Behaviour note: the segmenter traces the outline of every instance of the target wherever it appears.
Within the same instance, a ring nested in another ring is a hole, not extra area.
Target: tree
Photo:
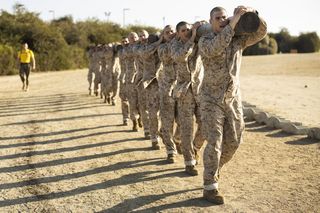
[[[280,32],[278,33],[270,34],[271,37],[275,39],[278,45],[278,52],[285,53],[290,53],[291,49],[293,49],[294,45],[294,40],[295,38],[291,36],[286,28],[282,28]]]
[[[254,45],[249,47],[244,50],[243,55],[260,55],[275,54],[277,53],[278,47],[276,40],[268,35],[266,35],[264,39]]]
[[[319,51],[320,43],[319,37],[318,36],[316,32],[312,32],[310,33],[300,34],[300,36],[299,36],[296,44],[298,52],[301,53],[308,53],[315,52]]]

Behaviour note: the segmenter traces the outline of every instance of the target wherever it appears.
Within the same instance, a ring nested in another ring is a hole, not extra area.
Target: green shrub
[[[16,54],[14,50],[11,46],[7,45],[1,45],[0,43],[0,75],[10,75],[17,74],[18,72],[16,65]]]
[[[315,52],[319,51],[320,43],[319,37],[318,36],[316,32],[312,32],[310,33],[300,34],[300,36],[298,38],[296,45],[296,47],[299,53],[308,53]]]

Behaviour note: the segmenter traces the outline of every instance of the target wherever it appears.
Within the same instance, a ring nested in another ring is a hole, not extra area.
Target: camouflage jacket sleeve
[[[150,57],[150,56],[156,52],[159,45],[156,41],[155,43],[149,44],[144,46],[144,48],[141,48],[140,52],[138,53],[140,53],[141,57],[146,58]]]
[[[170,49],[169,47],[171,47],[166,43],[162,44],[161,43],[159,47],[158,48],[158,54],[160,61],[163,61],[161,62],[165,63],[172,60],[171,58]]]
[[[253,45],[263,39],[267,33],[267,26],[265,21],[260,17],[260,24],[258,30],[256,32],[246,36],[244,36],[243,48],[245,48],[249,46]]]
[[[221,32],[215,35],[212,33],[206,36],[201,37],[198,44],[200,49],[201,55],[208,57],[219,55],[224,51],[226,47],[228,47],[232,40],[233,34],[234,36],[234,31],[230,25],[227,25]],[[212,39],[206,39],[210,37],[212,37]]]
[[[170,47],[171,57],[172,57],[174,61],[187,61],[188,57],[192,52],[193,48],[195,44],[194,42],[189,40],[189,41],[184,44],[179,41],[172,42],[171,49]]]

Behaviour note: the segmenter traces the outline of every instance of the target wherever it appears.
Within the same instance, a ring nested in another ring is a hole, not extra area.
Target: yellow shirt
[[[30,63],[32,57],[33,58],[34,58],[34,54],[33,54],[32,50],[26,49],[28,50],[23,50],[18,52],[18,57],[21,63]]]

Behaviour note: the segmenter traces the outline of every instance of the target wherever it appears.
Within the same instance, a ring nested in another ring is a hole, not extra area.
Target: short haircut
[[[128,34],[128,38],[132,35],[137,36],[139,35],[135,32],[131,32]]]
[[[176,31],[178,32],[181,27],[185,25],[188,25],[188,23],[184,21],[179,22],[176,26]]]
[[[223,7],[214,7],[210,12],[210,19],[212,17],[215,12],[226,11]]]

